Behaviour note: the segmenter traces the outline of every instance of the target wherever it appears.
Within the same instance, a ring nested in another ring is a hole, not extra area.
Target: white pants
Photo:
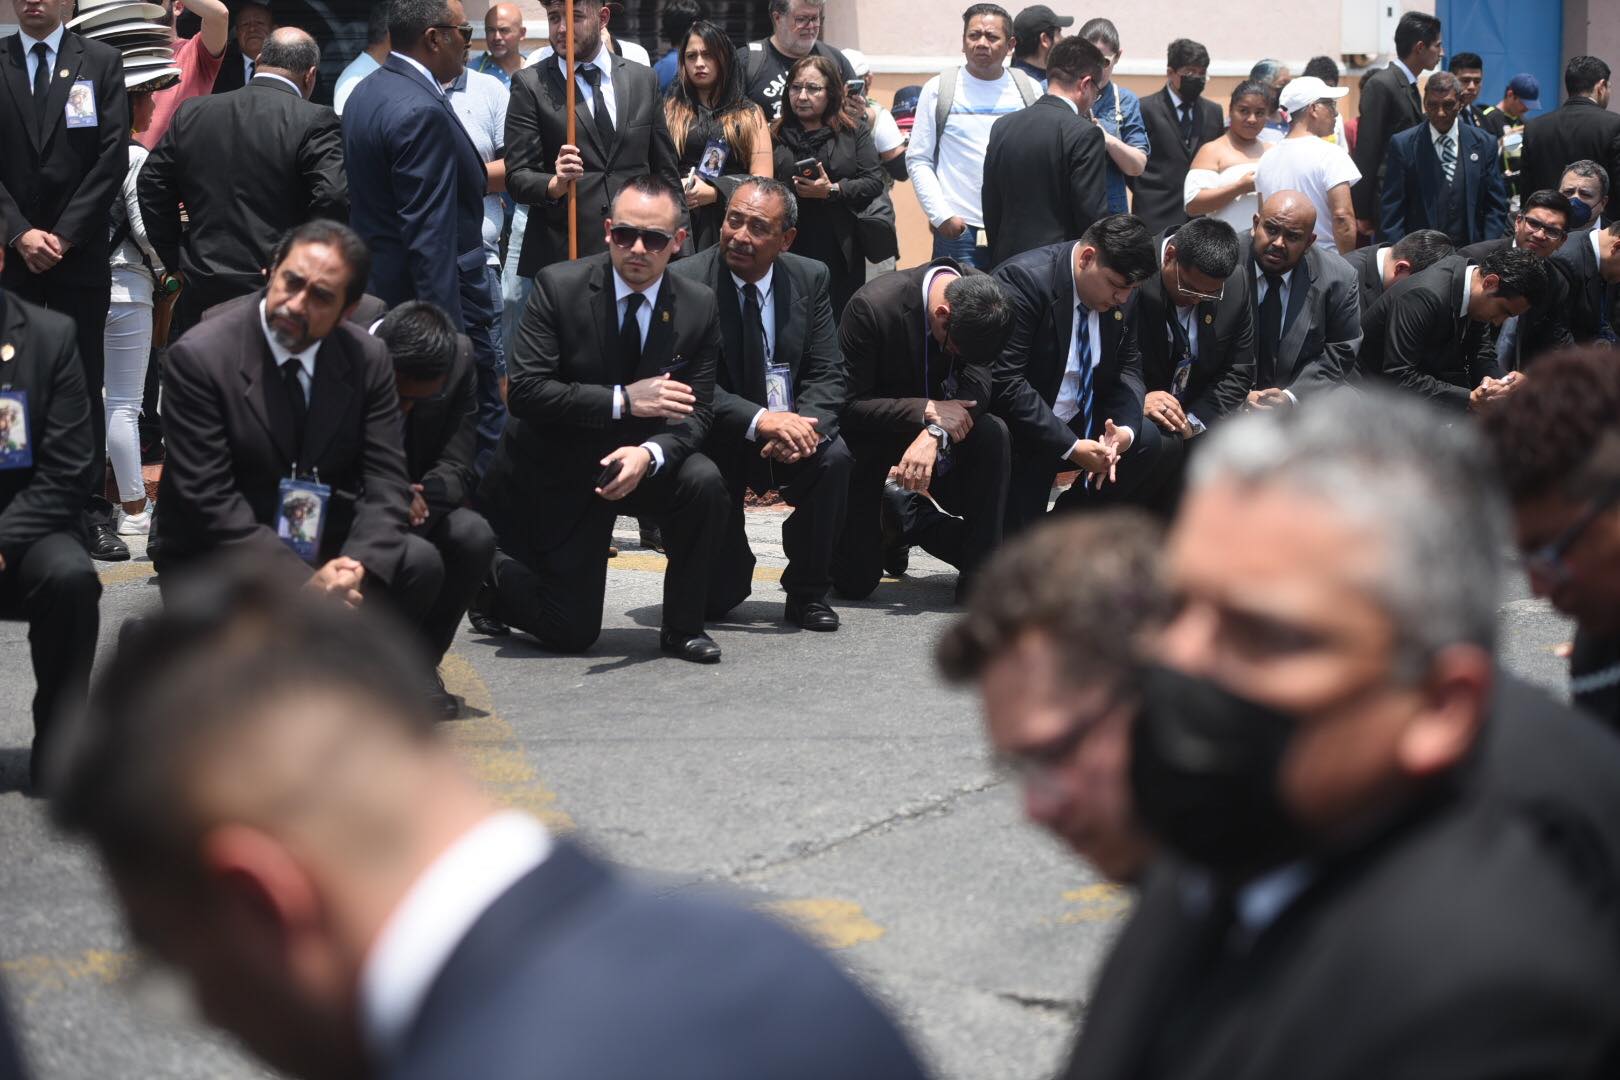
[[[113,301],[110,305],[104,334],[105,364],[104,389],[108,455],[112,466],[120,500],[127,503],[143,499],[145,491],[141,468],[138,422],[142,403],[145,379],[152,343],[154,309],[152,303]]]

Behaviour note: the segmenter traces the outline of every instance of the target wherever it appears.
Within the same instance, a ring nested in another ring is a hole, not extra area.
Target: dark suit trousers
[[[499,321],[502,303],[494,267],[480,267],[478,273],[464,272],[461,278],[461,288],[464,319],[463,329],[472,344],[477,381],[478,422],[474,469],[480,479],[488,467],[505,426],[507,411],[501,386],[507,374],[504,348],[498,348],[496,343],[501,333]]]
[[[476,511],[462,507],[442,516],[411,533],[411,545],[423,539],[435,549],[442,565],[442,582],[421,624],[434,658],[441,660],[452,644],[461,620],[490,569],[496,549],[495,533],[488,522]]]
[[[1163,452],[1163,435],[1152,421],[1144,418],[1132,444],[1118,464],[1115,479],[1101,488],[1086,489],[1083,476],[1057,499],[1052,511],[1068,511],[1126,504],[1153,508]],[[1052,458],[1046,448],[1031,448],[1015,445],[1012,458],[1011,481],[1006,510],[1006,535],[1010,537],[1040,521],[1046,514],[1052,486],[1058,473],[1075,468],[1065,461]]]
[[[714,561],[721,546],[728,510],[727,488],[719,470],[709,458],[697,452],[675,467],[667,467],[648,477],[627,497],[614,503],[593,496],[565,542],[554,550],[530,553],[521,519],[534,512],[532,507],[514,508],[517,523],[508,508],[487,507],[500,547],[495,560],[495,617],[532,635],[546,648],[561,652],[579,652],[589,648],[599,638],[606,587],[607,551],[618,515],[655,519],[661,526],[669,560],[664,582],[662,627],[690,636],[702,632]]]
[[[36,683],[33,710],[36,738],[36,763],[43,759],[43,749],[51,722],[64,707],[72,707],[86,697],[97,640],[101,585],[81,537],[68,533],[51,533],[32,544],[0,574],[0,618],[26,620],[29,624],[29,642]]]
[[[714,567],[708,602],[708,617],[712,620],[722,618],[750,595],[755,559],[746,537],[744,497],[752,475],[756,492],[776,487],[793,511],[782,526],[783,544],[789,563],[780,580],[789,597],[823,600],[831,584],[834,551],[843,529],[853,458],[840,436],[822,443],[811,458],[789,465],[775,462],[752,465],[758,454],[758,445],[745,442],[739,452],[718,457],[730,464],[723,472],[730,501],[721,554]]]
[[[957,568],[966,583],[1001,541],[1009,486],[1010,440],[1006,425],[1000,418],[986,412],[977,419],[967,438],[951,446],[952,467],[932,481],[929,494],[949,513],[939,513],[924,499],[907,499],[908,513],[902,521],[905,540]],[[889,469],[898,463],[915,435],[846,435],[855,459],[843,538],[834,562],[833,583],[840,596],[862,600],[874,590],[882,575],[883,545],[879,518]]]
[[[107,509],[101,497],[105,484],[106,434],[103,394],[105,365],[104,338],[110,291],[110,271],[104,282],[93,284],[63,280],[53,274],[40,275],[26,274],[15,280],[11,290],[19,297],[70,317],[76,325],[76,341],[90,399],[90,412],[94,441],[89,495],[95,502],[92,509]],[[22,257],[15,256],[20,265]]]
[[[425,649],[436,663],[445,651],[439,647],[429,619],[448,579],[447,567],[436,546],[421,534],[411,532],[406,535],[400,563],[394,568],[391,580],[386,583],[369,568],[360,588],[367,602],[387,611],[405,626],[416,630]]]

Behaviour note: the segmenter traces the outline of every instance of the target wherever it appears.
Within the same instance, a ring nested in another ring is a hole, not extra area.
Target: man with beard
[[[161,576],[182,576],[211,555],[245,551],[281,567],[292,577],[356,606],[378,594],[419,626],[439,589],[443,565],[430,543],[408,543],[409,490],[394,372],[385,345],[344,319],[362,295],[371,257],[355,232],[334,222],[317,221],[298,226],[278,245],[259,301],[234,307],[188,331],[168,352],[165,394],[167,457],[159,491],[163,509],[153,528],[152,557]],[[298,485],[321,500],[324,523],[315,556],[308,564],[276,534],[285,495]]]
[[[1482,446],[1470,424],[1442,425],[1418,402],[1376,392],[1331,396],[1304,409],[1268,411],[1233,421],[1204,448],[1167,550],[1170,621],[1148,644],[1130,750],[1133,805],[1142,822],[1175,855],[1148,871],[1140,900],[1094,991],[1068,1077],[1287,1080],[1363,1077],[1599,1076],[1600,1056],[1620,1045],[1612,861],[1612,820],[1594,821],[1583,795],[1550,783],[1532,733],[1523,769],[1511,764],[1504,743],[1542,722],[1582,785],[1601,767],[1613,792],[1620,768],[1570,752],[1584,740],[1555,704],[1499,675],[1493,665],[1508,519]]]

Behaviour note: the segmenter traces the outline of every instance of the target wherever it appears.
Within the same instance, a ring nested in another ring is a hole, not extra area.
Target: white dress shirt
[[[643,349],[646,342],[651,324],[653,309],[657,303],[662,284],[662,275],[644,289],[638,290],[625,281],[614,268],[613,275],[616,302],[615,333],[623,323],[627,307],[627,298],[631,293],[640,292],[644,300],[635,315]],[[612,419],[617,420],[627,418],[628,402],[623,385],[614,385],[613,390]],[[647,450],[653,459],[650,474],[656,474],[664,464],[663,449],[654,442],[648,441],[639,445]]]
[[[588,61],[576,56],[576,69],[583,63],[601,70],[600,91],[609,116],[617,123],[616,97],[612,79],[611,54],[605,47],[599,47],[596,56]],[[594,119],[596,113],[595,92],[585,79],[567,70],[566,58],[561,54],[557,54],[556,63],[565,80],[571,77],[575,79],[581,98]]]
[[[1086,332],[1092,371],[1092,400],[1094,410],[1096,405],[1095,372],[1101,361],[1100,313],[1089,309],[1084,326],[1076,319],[1065,364],[1065,371],[1053,407],[1054,416],[1066,424],[1080,411],[1079,390],[1080,382],[1079,359],[1079,333]],[[1127,450],[1134,441],[1134,429],[1116,424],[1116,430],[1124,435]],[[1080,296],[1077,277],[1073,277],[1074,307],[1078,308],[1083,301]],[[1070,460],[1080,447],[1083,438],[1078,439],[1063,456],[1062,460]],[[1074,263],[1071,255],[1070,262],[1072,276]]]
[[[1397,57],[1392,59],[1391,64],[1404,74],[1409,84],[1415,84],[1418,80],[1418,76],[1414,73]]]
[[[412,885],[390,915],[365,957],[360,978],[360,1010],[366,1045],[376,1061],[386,1063],[397,1054],[434,981],[460,943],[494,902],[547,859],[553,848],[553,838],[539,822],[522,812],[507,810],[490,815],[447,848]]]
[[[244,84],[250,81],[255,77],[256,59],[243,54],[242,59],[244,78]]]
[[[1601,236],[1606,230],[1600,227],[1593,227],[1589,233],[1590,243],[1599,266],[1601,266],[1605,254],[1601,246]]]
[[[1463,297],[1459,314],[1464,318],[1468,317],[1473,282],[1477,271],[1477,266],[1470,264],[1465,269],[1462,293]]]
[[[49,70],[54,68],[59,55],[61,41],[65,32],[65,27],[59,24],[54,31],[42,39],[32,37],[19,29],[18,36],[23,49],[29,85],[32,89],[39,60],[33,52],[35,45],[43,42],[48,50],[46,61]]]
[[[1454,163],[1460,160],[1460,150],[1459,125],[1454,121],[1452,129],[1448,132],[1441,132],[1431,123],[1427,125],[1436,157],[1443,159],[1441,148],[1442,139],[1450,139]]]
[[[275,80],[280,82],[294,90],[301,97],[303,97],[303,91],[297,84],[283,76],[270,72],[265,72],[251,77],[256,78],[260,77]]]
[[[423,64],[409,56],[393,51],[389,55],[404,62],[418,72],[426,83],[431,86],[436,95],[443,97],[443,90],[437,80]]]
[[[278,372],[289,359],[296,359],[299,363],[298,380],[304,393],[306,405],[310,400],[317,353],[322,342],[316,341],[303,351],[298,353],[292,353],[280,344],[268,324],[266,309],[266,301],[261,299],[258,308],[262,331],[271,350]]]
[[[774,362],[775,346],[774,285],[774,264],[767,268],[766,275],[755,285],[760,294],[760,312],[764,333],[764,345],[765,361],[768,366]],[[737,288],[739,309],[745,309],[747,283],[733,273],[731,278]],[[749,441],[756,441],[757,425],[768,410],[761,408],[757,412],[747,428],[746,437]]]

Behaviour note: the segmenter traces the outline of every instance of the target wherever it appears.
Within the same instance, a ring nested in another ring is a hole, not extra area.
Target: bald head
[[[319,47],[309,33],[294,27],[282,27],[273,31],[261,48],[255,68],[256,74],[281,76],[298,86],[303,96],[309,99],[314,89],[320,56]]]
[[[1274,192],[1262,205],[1254,220],[1252,239],[1254,259],[1264,273],[1285,275],[1296,267],[1315,240],[1316,208],[1302,192],[1288,190]]]
[[[489,56],[505,68],[515,69],[521,62],[520,46],[525,31],[522,13],[517,5],[510,3],[497,3],[488,9],[485,19],[486,50]]]

